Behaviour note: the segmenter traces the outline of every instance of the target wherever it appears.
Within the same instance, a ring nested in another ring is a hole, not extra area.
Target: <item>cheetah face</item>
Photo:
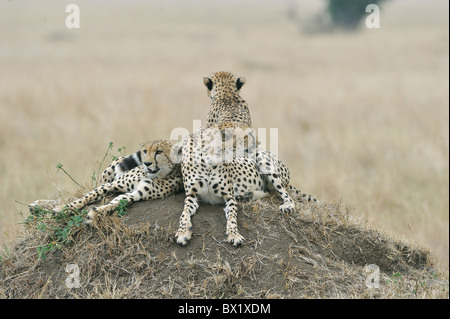
[[[204,84],[207,88],[207,94],[213,99],[223,97],[233,96],[238,95],[240,90],[245,83],[246,79],[242,77],[236,78],[232,73],[222,71],[214,73],[209,77],[204,77],[203,80]]]
[[[146,170],[149,177],[154,178],[164,178],[173,171],[174,165],[170,158],[170,152],[172,145],[168,142],[164,140],[151,142],[146,143],[141,150],[142,163],[142,167]]]

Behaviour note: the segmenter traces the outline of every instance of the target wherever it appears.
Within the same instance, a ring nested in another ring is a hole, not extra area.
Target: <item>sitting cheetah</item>
[[[186,196],[178,230],[176,234],[177,243],[185,245],[192,235],[192,229],[191,217],[199,207],[198,199],[214,204],[225,203],[224,211],[227,222],[226,231],[228,242],[235,246],[240,246],[244,239],[239,233],[237,227],[237,215],[236,198],[249,198],[254,200],[266,196],[269,191],[276,190],[284,201],[279,210],[285,212],[292,212],[296,208],[286,189],[299,195],[301,193],[289,184],[289,169],[270,152],[258,148],[254,133],[251,128],[251,120],[246,102],[239,95],[239,91],[245,82],[243,78],[236,79],[232,74],[225,72],[217,72],[210,78],[204,78],[204,83],[208,89],[213,104],[208,116],[208,127],[201,129],[184,140],[182,147],[182,159],[181,168]],[[302,198],[308,201],[317,201],[309,195],[303,194]]]
[[[109,192],[120,192],[125,193],[116,197],[108,204],[92,208],[88,213],[86,223],[92,224],[96,213],[107,213],[111,212],[118,207],[121,200],[132,202],[143,200],[150,200],[163,198],[182,190],[182,178],[179,164],[174,164],[171,159],[172,144],[165,140],[157,140],[145,144],[140,151],[130,156],[117,159],[103,172],[103,180],[110,180],[82,197],[64,206],[62,205],[55,207],[52,211],[59,212],[65,209],[79,209],[106,196]],[[114,177],[112,172],[121,173],[120,175]]]
[[[254,163],[244,156],[238,157],[232,157],[230,161],[223,161],[220,153],[223,149],[222,136],[220,131],[213,128],[201,128],[196,133],[190,136],[183,142],[182,151],[182,162],[181,166],[185,191],[186,196],[178,230],[175,235],[178,244],[186,245],[192,234],[191,216],[195,214],[199,206],[198,198],[206,202],[213,204],[225,203],[224,213],[227,221],[226,232],[229,243],[236,246],[240,245],[244,239],[237,231],[237,205],[235,197],[241,196],[256,199],[265,195],[263,182]]]
[[[210,98],[212,104],[208,113],[207,122],[207,127],[213,127],[219,125],[226,125],[229,127],[228,123],[233,123],[234,127],[239,127],[245,129],[251,128],[251,118],[247,102],[239,96],[240,90],[246,82],[246,79],[242,77],[237,78],[229,72],[220,71],[212,74],[210,77],[204,77],[203,81],[207,89],[207,93]],[[284,201],[284,205],[279,209],[286,212],[292,212],[296,209],[294,203],[288,193],[288,191],[297,196],[300,201],[318,201],[310,195],[303,193],[291,185],[289,185],[290,173],[288,169],[284,164],[279,168],[280,162],[275,155],[261,148],[257,148],[254,159],[261,173],[265,175],[266,182],[269,188],[276,190]]]

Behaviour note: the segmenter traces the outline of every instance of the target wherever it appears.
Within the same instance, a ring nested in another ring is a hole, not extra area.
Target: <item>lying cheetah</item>
[[[118,192],[125,193],[116,197],[109,203],[105,205],[92,208],[88,213],[86,223],[91,225],[97,213],[109,213],[115,210],[119,205],[121,200],[125,200],[129,202],[158,199],[166,197],[182,190],[182,178],[179,164],[174,164],[171,159],[172,144],[165,140],[156,140],[145,144],[140,151],[128,157],[122,157],[116,160],[106,169],[102,175],[104,180],[110,180],[82,197],[68,204],[55,207],[52,211],[59,212],[65,209],[79,209],[106,196],[109,192]],[[120,172],[114,177],[112,172]],[[135,163],[130,163],[133,158]],[[135,154],[139,154],[138,158]]]

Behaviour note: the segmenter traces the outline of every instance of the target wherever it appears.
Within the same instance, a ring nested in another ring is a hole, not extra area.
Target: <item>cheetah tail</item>
[[[303,193],[292,185],[289,185],[288,190],[290,194],[294,196],[299,198],[301,202],[312,202],[319,203],[319,201],[311,195],[309,194]]]

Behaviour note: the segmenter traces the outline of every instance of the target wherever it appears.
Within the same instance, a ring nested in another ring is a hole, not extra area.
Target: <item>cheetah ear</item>
[[[207,77],[203,77],[203,81],[204,85],[209,89],[207,90],[212,90],[213,84],[212,80],[211,79]]]
[[[243,77],[241,77],[237,79],[236,84],[237,90],[239,91],[246,82],[246,79]]]

